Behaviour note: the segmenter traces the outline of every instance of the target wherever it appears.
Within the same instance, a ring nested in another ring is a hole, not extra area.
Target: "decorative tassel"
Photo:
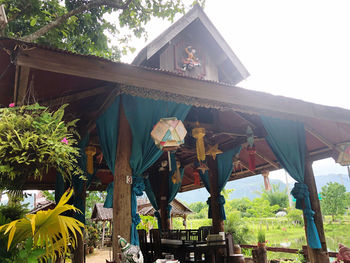
[[[198,171],[194,171],[193,173],[194,177],[194,185],[200,186],[200,176]]]
[[[247,149],[249,156],[249,170],[254,171],[255,171],[256,167],[255,157],[256,151],[255,146],[252,147],[248,146]]]
[[[196,143],[197,157],[200,162],[205,160],[205,155],[206,157],[205,150],[204,141],[203,137],[206,135],[205,130],[205,128],[203,128],[197,127],[192,130],[192,136],[196,139]],[[198,122],[197,125],[199,125]]]
[[[263,172],[262,170],[262,175],[264,179],[265,190],[268,191],[272,190],[271,189],[271,187],[269,179],[269,170],[264,170]]]
[[[176,161],[176,166],[177,166],[176,170],[172,176],[172,180],[173,184],[176,184],[181,183],[181,176],[180,169],[181,165],[180,162]]]
[[[85,152],[87,156],[87,162],[86,169],[89,174],[93,174],[94,171],[93,166],[93,157],[96,153],[96,148],[93,146],[89,146],[85,148]]]

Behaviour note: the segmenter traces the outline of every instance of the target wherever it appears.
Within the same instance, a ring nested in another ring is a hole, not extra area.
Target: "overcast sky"
[[[350,0],[206,0],[205,12],[250,73],[250,77],[237,85],[245,88],[296,98],[311,102],[350,109],[349,100],[350,75],[348,72],[350,68]],[[147,43],[142,39],[131,43],[138,49],[135,53],[123,58],[123,62],[131,62],[139,50],[169,27],[170,23],[155,19],[146,26],[149,36]],[[315,162],[314,167],[315,174],[341,173],[346,174],[347,169],[336,164],[332,159]]]

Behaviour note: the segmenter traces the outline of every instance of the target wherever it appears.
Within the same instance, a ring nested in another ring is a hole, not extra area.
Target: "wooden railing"
[[[304,245],[302,249],[297,249],[278,247],[268,247],[267,245],[266,249],[267,251],[278,252],[296,254],[303,254],[307,259],[307,247],[305,246]],[[242,243],[241,248],[257,248],[257,245],[243,245]],[[336,252],[328,252],[330,258],[331,257],[336,258],[338,253]]]

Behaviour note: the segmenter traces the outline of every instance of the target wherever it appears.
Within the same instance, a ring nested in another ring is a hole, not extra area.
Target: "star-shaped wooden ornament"
[[[212,146],[209,145],[209,149],[206,151],[206,155],[211,155],[214,160],[216,159],[216,155],[223,153],[222,151],[218,149],[218,144],[216,144]]]
[[[203,173],[201,174],[205,174],[206,171],[210,169],[207,167],[208,166],[203,163],[196,169],[199,170]]]

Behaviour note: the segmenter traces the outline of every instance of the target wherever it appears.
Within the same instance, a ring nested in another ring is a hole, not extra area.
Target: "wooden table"
[[[165,239],[161,239],[162,252],[170,253],[174,255],[175,259],[178,259],[181,263],[186,261],[186,254],[193,252],[196,260],[201,260],[202,254],[206,255],[205,256],[205,262],[211,263],[215,263],[217,259],[217,252],[221,249],[226,249],[225,241],[215,242],[210,242],[209,244],[206,242],[187,241],[179,240]]]

